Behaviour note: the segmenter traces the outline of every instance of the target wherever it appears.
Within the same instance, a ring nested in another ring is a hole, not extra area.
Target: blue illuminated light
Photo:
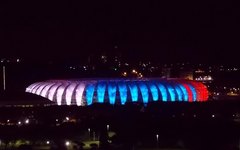
[[[179,86],[183,93],[183,97],[184,101],[188,101],[188,94],[186,88],[180,84],[179,85]]]
[[[175,92],[173,87],[169,85],[167,85],[167,88],[170,95],[171,101],[175,101]]]
[[[106,83],[98,83],[97,90],[97,95],[98,101],[99,103],[103,103],[104,101],[106,87]]]
[[[86,91],[86,99],[87,105],[91,105],[93,101],[94,90],[95,86],[91,84],[87,86]]]
[[[118,84],[120,97],[121,103],[123,105],[126,103],[127,99],[127,88],[126,84],[122,83],[120,83]]]
[[[132,102],[137,102],[138,100],[138,89],[136,85],[137,84],[132,83],[128,84],[129,86],[130,92],[131,94]]]
[[[149,96],[148,92],[148,88],[147,87],[144,83],[140,83],[139,86],[141,93],[143,101],[143,103],[148,103]]]
[[[194,87],[193,86],[188,84],[188,86],[189,86],[193,96],[193,101],[196,101],[197,99],[197,93]]]
[[[162,101],[167,101],[167,92],[166,88],[161,84],[159,83],[157,84],[162,96]]]
[[[109,83],[108,86],[108,91],[109,103],[111,104],[115,104],[116,94],[116,89],[117,89],[115,84],[113,83]]]
[[[153,101],[157,101],[158,99],[158,91],[157,87],[153,84],[149,84],[149,87],[152,95]]]
[[[183,101],[183,94],[180,88],[176,85],[173,87],[175,87],[175,91],[176,91],[178,97],[178,101]]]

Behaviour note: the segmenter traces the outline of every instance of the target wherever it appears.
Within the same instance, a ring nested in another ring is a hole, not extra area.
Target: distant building
[[[180,71],[179,76],[179,78],[190,80],[193,80],[193,71],[189,70],[187,71]]]
[[[30,107],[43,106],[47,106],[54,105],[54,102],[52,102],[45,98],[34,94],[28,93],[13,93],[15,94],[8,92],[3,92],[5,93],[1,93],[0,98],[0,107]]]

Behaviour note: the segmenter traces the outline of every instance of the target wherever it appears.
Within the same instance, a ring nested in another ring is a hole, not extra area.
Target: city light
[[[50,141],[46,141],[46,144],[50,144]]]
[[[159,138],[159,134],[156,134],[156,137],[157,145],[158,147]]]
[[[66,146],[69,146],[70,144],[69,140],[68,142],[67,140],[65,143]]]
[[[132,73],[139,73],[134,69],[133,68]]]
[[[88,128],[88,135],[90,139],[91,137],[91,130],[92,129]]]
[[[69,117],[66,117],[66,120],[69,121]]]
[[[18,125],[21,125],[22,124],[20,120],[18,123]]]
[[[127,76],[127,72],[123,72],[122,75],[126,77]]]
[[[29,124],[29,119],[26,119],[25,122],[25,124]]]

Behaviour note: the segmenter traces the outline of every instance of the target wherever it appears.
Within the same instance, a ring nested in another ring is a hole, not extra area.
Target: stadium
[[[32,84],[26,88],[26,92],[36,94],[48,99],[54,102],[58,105],[72,105],[83,106],[90,105],[94,103],[103,103],[118,104],[123,105],[130,102],[137,102],[146,104],[154,101],[173,102],[177,101],[182,102],[200,102],[208,100],[208,91],[205,85],[199,82],[194,81],[190,80],[174,79],[150,78],[144,79],[95,79],[73,80],[50,80],[41,82],[37,82]]]

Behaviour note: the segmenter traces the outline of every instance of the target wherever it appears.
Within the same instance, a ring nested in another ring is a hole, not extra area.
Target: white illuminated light
[[[69,146],[70,144],[69,140],[68,142],[67,140],[65,143],[66,146]]]
[[[26,119],[25,122],[25,124],[29,124],[29,119]]]
[[[69,121],[69,117],[66,117],[66,120]]]
[[[21,121],[20,122],[19,120],[18,125],[21,125]]]
[[[41,92],[47,84],[45,84],[47,83],[43,84],[36,90],[36,94],[39,95],[40,95]]]
[[[30,87],[29,85],[25,91],[31,93],[32,90],[34,86],[36,86],[37,83],[33,83],[35,84],[31,84]]]
[[[74,90],[76,86],[76,83],[71,83],[73,84],[70,84],[66,90],[66,103],[67,105],[71,105],[72,95]]]
[[[31,94],[32,93],[36,94],[37,89],[41,86],[41,83],[37,83],[31,90]]]
[[[81,106],[82,104],[82,97],[85,87],[85,85],[84,84],[80,84],[77,86],[76,93],[76,100],[77,106]]]
[[[7,122],[9,123],[10,121],[8,118]]]
[[[62,96],[64,92],[66,86],[64,85],[60,86],[57,90],[57,104],[60,105],[63,103],[62,100]]]
[[[48,92],[52,85],[55,85],[53,84],[48,84],[48,85],[44,87],[40,94],[41,96],[46,97],[47,96],[47,92]]]
[[[46,141],[46,144],[50,144],[50,141]]]
[[[50,88],[48,96],[48,99],[52,101],[54,97],[55,93],[57,89],[61,84],[62,83],[57,83],[59,84],[56,84]]]
[[[35,84],[31,84],[26,90],[26,92],[30,92],[31,94],[32,89],[39,83],[33,83]]]
[[[138,72],[134,69],[133,68],[132,73],[136,73]]]
[[[212,117],[213,118],[216,116],[213,114]]]

